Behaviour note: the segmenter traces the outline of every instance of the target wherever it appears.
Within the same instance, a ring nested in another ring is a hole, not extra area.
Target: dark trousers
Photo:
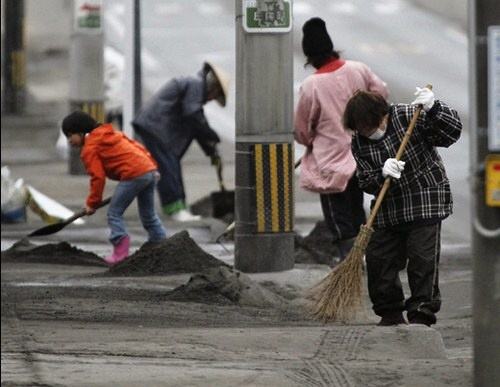
[[[332,233],[335,243],[355,237],[359,232],[360,226],[366,222],[366,217],[363,206],[363,192],[359,187],[356,175],[352,176],[344,192],[320,195],[321,204],[326,224]]]
[[[164,206],[180,200],[185,201],[185,194],[180,160],[170,151],[163,146],[155,139],[146,135],[141,135],[142,142],[154,158],[158,165],[158,170],[161,176],[161,177],[157,184],[157,189],[159,194],[161,206]]]
[[[408,320],[420,313],[429,318],[432,323],[436,321],[435,315],[440,309],[441,301],[438,283],[439,279],[438,269],[440,253],[440,238],[441,222],[430,225],[403,225],[398,227],[375,230],[372,236],[366,251],[366,257],[368,280],[368,289],[374,312],[381,317],[388,312],[408,310]],[[408,278],[411,294],[405,302],[402,286],[398,272],[407,267]]]

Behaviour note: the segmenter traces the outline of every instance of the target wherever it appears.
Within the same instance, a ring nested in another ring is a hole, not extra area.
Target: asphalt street
[[[366,293],[363,312],[351,323],[323,324],[310,319],[304,308],[304,292],[330,272],[326,265],[297,264],[292,271],[251,274],[251,281],[285,299],[284,308],[254,307],[165,300],[173,289],[187,283],[192,273],[164,276],[122,277],[105,276],[106,267],[2,262],[2,385],[95,386],[405,386],[472,386],[472,278],[469,227],[466,43],[465,34],[438,16],[425,12],[406,1],[380,1],[332,2],[326,1],[294,1],[295,90],[307,74],[300,50],[300,27],[308,17],[320,15],[326,20],[337,48],[348,58],[365,61],[389,83],[392,101],[411,102],[414,86],[432,82],[436,95],[457,108],[465,124],[465,134],[457,145],[442,152],[452,183],[456,211],[443,227],[443,250],[440,276],[443,305],[438,324],[432,328],[412,325],[393,328],[376,327],[377,317],[372,314]],[[67,54],[28,56],[28,89],[30,96],[27,115],[2,117],[1,163],[10,167],[15,178],[20,178],[73,210],[81,209],[88,187],[88,177],[68,175],[66,161],[58,159],[54,147],[59,119],[67,112]],[[197,71],[204,60],[211,60],[227,69],[234,76],[234,2],[229,0],[197,1],[152,1],[143,2],[143,60],[146,97],[170,77]],[[81,226],[69,226],[58,234],[35,241],[40,244],[67,241],[78,248],[103,256],[109,251],[104,211],[99,211]],[[169,236],[186,228],[199,247],[230,265],[234,260],[234,245],[229,240],[222,246],[213,241],[225,225],[214,220],[183,224],[164,220]],[[190,203],[218,189],[215,172],[197,147],[192,147],[183,163]],[[208,118],[224,139],[225,174],[227,187],[234,187],[234,87],[227,110],[207,105]],[[305,236],[322,216],[317,197],[296,187],[295,230]],[[118,52],[123,35],[123,6],[119,0],[105,0],[107,39]],[[5,249],[44,223],[30,211],[27,224],[2,225],[1,250]],[[131,231],[133,252],[146,239],[133,207],[125,215]],[[407,277],[402,274],[402,282],[408,294]],[[106,194],[112,193],[113,183],[106,186]]]
[[[255,283],[288,300],[286,309],[169,301],[165,299],[175,288],[188,283],[191,273],[179,275],[128,277],[103,276],[107,268],[35,263],[2,262],[2,380],[5,385],[94,386],[374,386],[470,386],[472,374],[471,280],[471,252],[447,240],[444,246],[440,273],[443,307],[436,327],[408,326],[393,328],[376,327],[377,318],[371,313],[365,291],[365,308],[357,319],[347,324],[322,324],[309,318],[303,307],[303,296],[309,287],[319,282],[330,270],[328,266],[296,264],[294,269],[286,272],[253,274],[249,277]],[[37,111],[25,117],[2,117],[2,163],[10,166],[13,174],[74,210],[80,209],[88,185],[88,177],[68,175],[66,162],[56,159],[53,147],[56,137],[57,116],[45,115],[65,108],[50,105],[39,105]],[[57,234],[32,242],[42,244],[66,241],[77,248],[103,256],[109,252],[104,211],[99,211],[82,226],[69,226]],[[186,228],[201,249],[232,265],[234,244],[224,241],[224,247],[214,242],[214,237],[225,227],[220,222],[205,220],[191,225],[164,221],[169,236]],[[186,183],[193,198],[203,196],[217,184],[208,166],[194,157],[185,163]],[[321,216],[314,196],[297,195],[295,229],[306,235]],[[27,223],[15,225],[2,224],[2,251],[44,223],[30,211]],[[130,208],[125,215],[132,235],[132,252],[139,248],[146,236],[138,221],[135,208]],[[227,171],[229,188],[233,184],[234,166],[230,164]],[[407,278],[403,274],[402,281],[408,292]],[[106,193],[110,193],[114,184],[108,184]]]

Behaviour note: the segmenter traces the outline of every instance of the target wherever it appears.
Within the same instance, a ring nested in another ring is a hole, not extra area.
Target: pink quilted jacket
[[[342,117],[346,105],[350,97],[358,90],[365,90],[377,92],[387,98],[389,93],[386,84],[363,63],[354,61],[338,59],[330,61],[304,80],[299,91],[299,98],[295,113],[295,140],[307,147],[301,163],[300,184],[304,189],[320,193],[334,193],[344,191],[349,180],[355,172],[356,164],[351,151],[351,133],[343,128]]]

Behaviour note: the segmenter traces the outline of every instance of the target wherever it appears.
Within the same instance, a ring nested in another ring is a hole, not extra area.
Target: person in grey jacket
[[[213,166],[220,162],[220,157],[217,150],[217,145],[220,141],[219,136],[209,125],[204,113],[203,105],[212,100],[216,100],[223,108],[226,103],[228,79],[225,73],[210,63],[206,62],[196,76],[175,78],[166,83],[140,110],[132,123],[137,134],[139,134],[145,146],[157,161],[161,178],[157,186],[163,211],[167,215],[178,221],[187,221],[200,219],[192,214],[187,209],[181,166],[181,160],[193,140],[197,141],[205,154],[210,157]]]

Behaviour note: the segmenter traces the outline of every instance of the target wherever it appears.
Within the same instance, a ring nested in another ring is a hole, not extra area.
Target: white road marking
[[[386,43],[377,43],[373,44],[367,43],[361,43],[359,46],[360,51],[361,51],[367,54],[378,54],[376,55],[385,54],[383,55],[393,54],[395,51],[394,47]]]
[[[361,51],[367,54],[373,55],[377,54],[392,55],[398,55],[402,54],[407,55],[424,55],[428,53],[429,49],[423,44],[408,44],[400,42],[400,43],[391,44],[385,43],[360,43],[358,47]]]
[[[105,12],[109,12],[122,16],[125,14],[125,5],[120,3],[114,3],[114,4],[107,6],[105,6]]]
[[[199,13],[205,16],[214,15],[218,15],[222,13],[223,13],[224,9],[221,5],[215,2],[202,2],[198,7],[197,9]]]
[[[155,13],[164,16],[168,15],[169,16],[176,15],[181,13],[183,9],[183,6],[179,3],[160,3],[155,6]]]
[[[294,15],[308,15],[312,14],[312,6],[309,4],[305,2],[301,1],[298,1],[293,3],[293,11]]]
[[[219,65],[223,65],[223,63],[231,63],[231,61],[234,56],[234,51],[224,50],[218,51],[213,51],[196,54],[196,60],[199,62],[209,61]],[[229,69],[224,68],[224,70],[229,71]]]
[[[145,68],[149,71],[158,71],[161,69],[159,61],[154,57],[148,49],[144,48],[142,50],[141,56],[142,62]]]
[[[339,14],[353,14],[359,11],[356,5],[350,2],[345,1],[343,2],[335,3],[329,6],[331,12]]]
[[[373,4],[374,10],[375,13],[382,14],[395,14],[401,11],[401,1],[397,0],[386,0],[384,1],[377,2]]]
[[[111,12],[105,12],[104,15],[104,20],[107,25],[106,27],[111,29],[117,34],[120,39],[124,39],[125,33],[125,27],[120,17],[118,17],[118,13],[116,13],[109,11]]]
[[[468,41],[468,38],[465,32],[451,27],[447,27],[445,31],[446,36],[447,36],[456,42],[460,44],[467,45]]]

